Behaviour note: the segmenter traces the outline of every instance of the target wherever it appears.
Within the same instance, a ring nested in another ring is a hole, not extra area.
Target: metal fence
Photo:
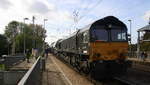
[[[131,58],[141,58],[141,53],[142,53],[141,51],[138,55],[137,52],[138,51],[132,51],[132,52],[128,54]],[[150,51],[146,51],[147,55],[148,55],[147,58],[148,59],[150,59]]]
[[[41,63],[42,58],[40,57],[38,57],[38,59],[36,61],[24,76],[19,82],[18,85],[41,85],[42,74],[41,65],[42,61]]]

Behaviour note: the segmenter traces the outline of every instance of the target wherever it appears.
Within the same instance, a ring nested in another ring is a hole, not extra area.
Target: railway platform
[[[131,61],[135,64],[139,64],[143,65],[150,66],[150,58],[145,59],[145,61],[142,60],[144,59],[138,58],[129,58],[127,59]]]
[[[128,60],[132,61],[132,68],[142,70],[148,72],[146,71],[150,72],[150,59],[148,57],[144,62],[142,59],[136,58],[128,58]]]
[[[43,72],[42,77],[42,85],[94,85],[94,84],[82,75],[77,72],[69,67],[61,61],[52,55],[51,54],[47,57],[46,62],[46,70]]]

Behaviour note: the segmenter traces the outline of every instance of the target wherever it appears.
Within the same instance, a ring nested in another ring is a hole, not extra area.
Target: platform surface
[[[43,72],[42,85],[93,85],[93,83],[82,75],[77,72],[76,71],[72,69],[61,61],[52,55],[49,55],[47,59],[46,60],[46,70],[47,71]]]
[[[135,63],[138,64],[150,66],[150,59],[148,58],[144,60],[140,58],[128,58],[128,60],[132,61],[135,65]]]

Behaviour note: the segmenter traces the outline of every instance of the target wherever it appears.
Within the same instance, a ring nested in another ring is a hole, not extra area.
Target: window
[[[92,40],[96,41],[97,40],[104,41],[108,41],[108,31],[105,29],[93,29],[92,32]]]
[[[111,40],[114,41],[127,41],[127,32],[126,34],[127,30],[113,29],[111,29]]]

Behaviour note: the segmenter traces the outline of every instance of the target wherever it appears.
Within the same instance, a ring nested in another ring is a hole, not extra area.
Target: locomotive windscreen
[[[100,41],[98,40],[103,41],[108,41],[108,31],[105,29],[93,29],[92,32],[92,40],[96,41]]]
[[[125,29],[111,29],[111,40],[114,41],[127,41],[127,30]]]
[[[118,29],[112,28],[110,29],[93,29],[91,33],[92,33],[91,37],[92,39],[90,40],[95,41],[117,41],[115,42],[120,41],[127,41],[127,30],[125,29]]]

